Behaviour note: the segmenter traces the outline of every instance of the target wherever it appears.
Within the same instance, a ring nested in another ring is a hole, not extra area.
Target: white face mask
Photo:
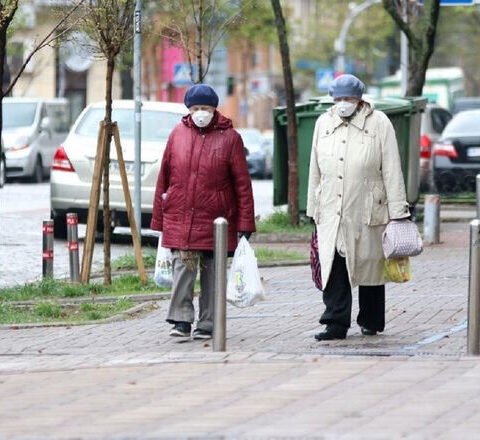
[[[352,115],[355,111],[357,107],[358,103],[353,103],[346,101],[340,101],[335,105],[337,112],[340,117],[348,117]]]
[[[196,126],[201,128],[205,127],[209,125],[213,117],[213,113],[210,112],[205,110],[200,110],[193,112],[192,117],[192,118]]]

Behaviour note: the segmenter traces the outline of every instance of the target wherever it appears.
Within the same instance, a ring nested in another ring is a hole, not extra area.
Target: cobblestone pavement
[[[0,190],[0,287],[21,284],[41,278],[42,268],[41,252],[42,248],[42,236],[41,232],[42,220],[50,218],[49,183],[36,184],[10,183]],[[255,199],[255,208],[257,215],[266,215],[272,211],[273,185],[271,180],[254,180],[253,184]],[[54,249],[55,253],[54,264],[54,277],[69,277],[68,252],[65,240],[55,240]],[[112,259],[128,253],[133,254],[133,248],[129,241],[128,228],[120,228],[120,234],[115,233],[112,240]],[[96,243],[94,251],[93,270],[99,270],[103,264],[103,250],[102,243]],[[85,225],[79,225],[80,249],[80,256],[83,249],[82,239],[85,233]],[[153,244],[151,240],[143,243],[149,245]]]
[[[441,245],[427,247],[422,255],[412,259],[413,281],[403,285],[388,285],[386,331],[377,337],[363,337],[354,324],[346,340],[319,344],[313,338],[323,306],[320,296],[312,284],[308,267],[266,268],[261,270],[268,297],[267,301],[247,309],[228,308],[227,353],[213,353],[210,342],[173,340],[167,336],[169,327],[164,321],[168,302],[159,302],[157,310],[138,319],[101,325],[54,328],[14,329],[0,331],[0,394],[9,398],[0,399],[0,438],[98,438],[247,437],[268,438],[277,437],[367,439],[477,439],[480,425],[480,361],[465,356],[468,267],[468,224],[453,224],[443,232]],[[352,319],[356,316],[358,304],[355,293]]]

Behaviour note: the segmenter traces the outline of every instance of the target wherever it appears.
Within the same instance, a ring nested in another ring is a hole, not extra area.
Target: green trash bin
[[[383,111],[390,119],[395,129],[401,161],[402,170],[407,192],[407,200],[411,205],[415,205],[419,196],[419,184],[420,132],[421,114],[425,107],[427,100],[421,97],[411,98],[387,98],[371,99],[376,109]],[[317,118],[333,105],[333,101],[330,96],[311,99],[308,103],[296,104],[296,112],[298,132],[299,196],[299,210],[304,213],[306,211],[309,167],[313,133]],[[288,152],[286,107],[276,107],[273,111],[274,145],[273,171],[274,201],[275,206],[287,204],[288,198]]]

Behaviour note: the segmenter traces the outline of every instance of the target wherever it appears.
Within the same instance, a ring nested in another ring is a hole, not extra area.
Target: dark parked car
[[[477,109],[480,109],[480,97],[463,97],[461,98],[457,98],[454,103],[453,106],[452,110],[453,114],[459,113],[461,111]]]
[[[445,193],[468,191],[475,191],[476,184],[475,183],[476,175],[480,173],[480,109],[478,110],[468,110],[457,113],[447,125],[442,133],[441,138],[434,144],[433,151],[433,168],[435,185],[437,186],[438,191]]]
[[[237,130],[240,135],[241,135],[244,145],[247,150],[247,161],[249,173],[253,177],[264,178],[267,176],[266,165],[266,155],[263,148],[264,138],[259,130],[251,128],[242,128]]]

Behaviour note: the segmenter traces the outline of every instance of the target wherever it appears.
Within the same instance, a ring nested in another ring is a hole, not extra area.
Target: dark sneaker
[[[170,331],[169,335],[171,336],[178,337],[190,337],[191,331],[191,324],[187,322],[177,322],[172,328]]]
[[[326,330],[315,335],[315,339],[319,341],[343,339],[345,339],[347,334],[347,329],[338,326],[332,327],[334,326],[327,326]]]
[[[212,333],[211,331],[203,330],[198,328],[194,330],[193,335],[193,339],[200,340],[204,340],[211,339],[212,337]]]
[[[377,335],[377,331],[375,330],[371,330],[367,328],[363,327],[361,327],[361,331],[362,335],[369,336],[373,336]]]

